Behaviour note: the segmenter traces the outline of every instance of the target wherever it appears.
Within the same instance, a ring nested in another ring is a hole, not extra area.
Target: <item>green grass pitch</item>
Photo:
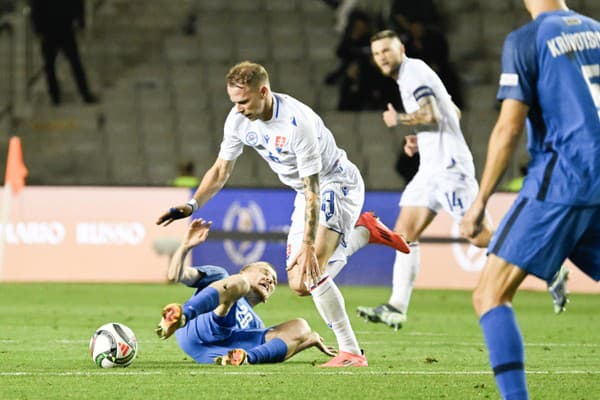
[[[354,313],[357,305],[374,305],[387,298],[388,288],[342,287],[351,321],[371,366],[367,368],[345,369],[321,369],[316,366],[328,358],[313,348],[282,364],[236,367],[222,367],[195,364],[182,353],[173,339],[161,342],[153,332],[163,305],[175,301],[184,302],[192,291],[180,285],[80,284],[0,284],[0,399],[259,399],[499,399],[488,364],[486,351],[477,321],[470,306],[470,294],[465,291],[415,290],[407,326],[396,332],[383,325],[366,323]],[[550,296],[544,293],[522,292],[517,295],[515,307],[525,339],[527,377],[532,399],[600,399],[600,295],[572,295],[567,312],[559,316],[553,315]],[[139,341],[139,354],[134,363],[127,369],[99,369],[88,356],[89,338],[98,326],[113,321],[124,323],[133,329]],[[280,286],[268,304],[260,306],[256,309],[268,326],[302,315],[331,344],[335,344],[334,336],[318,316],[310,298],[295,298],[285,286]]]

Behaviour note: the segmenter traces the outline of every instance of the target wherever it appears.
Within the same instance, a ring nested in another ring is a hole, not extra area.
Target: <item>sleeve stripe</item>
[[[499,82],[500,86],[518,86],[519,82],[519,77],[517,74],[513,73],[502,73],[500,77],[500,81]]]
[[[413,95],[417,101],[421,98],[425,97],[426,96],[435,96],[433,91],[430,87],[426,86],[421,86],[414,90]]]

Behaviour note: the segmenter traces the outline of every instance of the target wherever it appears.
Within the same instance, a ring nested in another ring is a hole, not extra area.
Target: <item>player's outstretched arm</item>
[[[336,356],[338,352],[336,348],[331,346],[326,345],[323,338],[315,331],[312,331],[308,336],[306,340],[298,345],[295,350],[295,354],[300,352],[311,347],[315,347],[323,353],[331,357]]]
[[[187,217],[193,214],[197,209],[201,207],[223,187],[229,178],[233,170],[235,164],[235,160],[225,160],[218,157],[212,167],[206,172],[201,181],[199,186],[191,200],[185,204],[172,207],[157,219],[156,224],[166,226],[175,220]]]
[[[196,283],[199,277],[199,273],[197,269],[185,266],[184,263],[188,252],[193,248],[204,242],[208,236],[212,221],[206,221],[201,218],[192,221],[185,234],[182,242],[171,258],[167,274],[168,280],[172,282],[180,282],[190,286]]]

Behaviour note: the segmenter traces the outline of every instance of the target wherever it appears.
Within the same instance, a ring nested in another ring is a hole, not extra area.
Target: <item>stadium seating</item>
[[[273,90],[287,92],[314,107],[334,133],[338,143],[361,169],[369,189],[399,190],[403,185],[392,168],[406,130],[391,131],[383,126],[380,112],[354,114],[336,111],[338,89],[323,84],[323,77],[336,65],[335,48],[340,35],[334,31],[335,13],[321,1],[301,0],[272,1],[262,0],[200,0],[180,2],[156,0],[150,8],[129,0],[108,0],[101,2],[82,44],[82,57],[93,87],[101,89],[102,103],[94,106],[80,105],[67,63],[59,59],[58,70],[66,101],[64,106],[55,109],[49,105],[44,81],[40,78],[34,83],[28,105],[31,113],[21,116],[18,132],[23,139],[26,160],[30,170],[29,182],[41,184],[105,184],[162,185],[175,176],[178,161],[194,159],[199,174],[214,162],[222,134],[222,124],[231,104],[226,94],[224,76],[233,63],[246,59],[264,63],[270,72]],[[501,2],[484,2],[476,0],[437,1],[446,22],[450,54],[465,87],[467,102],[463,115],[465,136],[473,151],[478,172],[482,169],[489,132],[497,114],[495,96],[500,69],[499,54],[506,33],[528,20],[520,0]],[[246,150],[230,183],[242,186],[280,186],[278,180],[256,155]],[[579,11],[600,13],[597,0],[570,0],[570,6]],[[197,17],[194,34],[184,34],[182,26],[193,14]],[[3,117],[0,127],[9,130],[16,126]],[[8,48],[0,41],[0,57],[6,60]],[[516,161],[505,178],[509,180],[516,169]],[[5,150],[7,139],[0,140],[0,150]],[[5,64],[0,63],[0,72],[4,73]]]

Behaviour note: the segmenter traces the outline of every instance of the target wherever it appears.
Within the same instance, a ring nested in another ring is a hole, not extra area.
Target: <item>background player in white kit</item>
[[[233,67],[227,75],[227,92],[234,106],[225,121],[224,136],[217,160],[204,176],[193,198],[186,204],[172,208],[160,217],[156,224],[168,224],[176,219],[191,215],[196,209],[204,204],[222,188],[231,174],[237,158],[246,146],[253,147],[269,165],[283,183],[297,191],[287,245],[287,266],[289,287],[299,295],[311,295],[320,314],[336,335],[339,348],[338,355],[322,366],[328,367],[367,366],[367,361],[361,351],[345,310],[344,298],[332,279],[345,264],[349,248],[357,249],[377,239],[379,231],[386,228],[366,212],[359,221],[368,229],[354,229],[364,202],[364,183],[356,166],[347,159],[345,152],[337,147],[334,138],[321,119],[312,109],[288,95],[271,92],[267,71],[259,64],[243,62]],[[388,230],[387,236],[392,235],[397,242],[378,242],[409,251],[402,238]]]
[[[418,172],[404,190],[400,202],[401,210],[393,230],[401,234],[410,244],[410,254],[397,253],[394,265],[392,294],[388,302],[377,307],[359,307],[358,313],[373,322],[382,322],[398,329],[405,321],[413,286],[420,264],[419,238],[425,229],[443,207],[455,220],[460,220],[476,195],[478,189],[472,156],[459,127],[460,113],[437,75],[423,61],[406,57],[404,47],[395,32],[387,30],[375,34],[371,40],[371,50],[375,62],[383,74],[394,78],[397,82],[406,113],[398,113],[390,103],[382,118],[389,128],[401,124],[414,126],[415,135],[409,135],[404,150],[410,156],[419,150],[420,162]],[[483,230],[472,243],[481,246],[487,245],[492,232],[491,227],[486,223]]]
[[[373,57],[382,74],[394,78],[397,82],[406,113],[398,113],[390,103],[383,115],[384,122],[389,128],[401,124],[414,127],[415,135],[409,135],[404,150],[411,157],[417,150],[420,155],[420,165],[417,173],[404,190],[400,202],[401,210],[393,230],[402,235],[410,244],[411,253],[405,254],[397,252],[393,272],[393,289],[388,303],[375,307],[358,307],[358,314],[373,322],[382,322],[397,329],[405,322],[414,282],[420,267],[420,254],[418,241],[422,233],[433,220],[439,211],[444,208],[458,223],[472,203],[478,191],[472,155],[464,139],[459,122],[461,114],[437,74],[423,61],[407,57],[402,44],[395,32],[386,29],[371,37],[371,48]],[[568,273],[568,269],[562,269],[549,287],[555,303],[555,312],[562,311],[567,300],[565,284]],[[479,234],[469,239],[474,246],[487,247],[493,232],[491,224],[485,219]]]

